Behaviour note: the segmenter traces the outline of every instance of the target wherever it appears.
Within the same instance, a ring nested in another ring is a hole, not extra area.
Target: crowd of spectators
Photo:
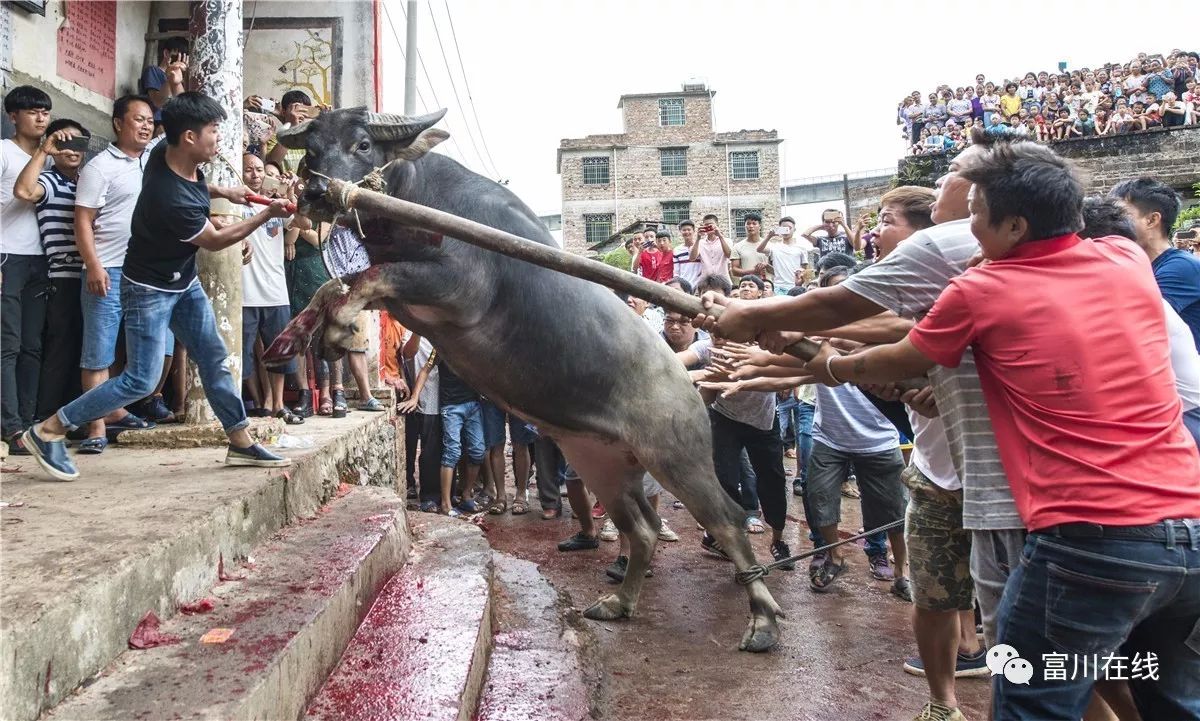
[[[904,667],[927,678],[931,693],[919,719],[959,721],[954,678],[989,675],[985,647],[1008,642],[1029,655],[1061,651],[1053,631],[1064,623],[1076,648],[1155,653],[1170,674],[1149,685],[1103,686],[1102,698],[1123,717],[1172,718],[1197,711],[1194,684],[1200,661],[1187,647],[1200,616],[1200,453],[1200,261],[1170,240],[1181,199],[1168,187],[1148,177],[1121,182],[1104,198],[1085,199],[1068,163],[1027,139],[1058,140],[1114,97],[1113,112],[1154,99],[1164,125],[1179,74],[1195,105],[1196,54],[1173,52],[1165,69],[1154,57],[1096,71],[1027,77],[996,97],[991,83],[905,103],[900,114],[916,147],[954,121],[962,147],[936,190],[899,186],[851,227],[833,208],[801,232],[792,217],[745,216],[746,238],[731,243],[715,215],[641,229],[605,261],[724,307],[721,317],[689,317],[625,296],[630,323],[647,323],[676,356],[708,406],[715,472],[723,489],[743,510],[746,533],[770,534],[770,552],[781,571],[796,569],[787,538],[788,495],[798,498],[813,548],[839,541],[843,498],[861,506],[866,572],[913,609],[917,653]],[[87,128],[53,114],[49,95],[32,86],[15,87],[3,100],[17,137],[3,141],[3,432],[11,453],[32,453],[57,478],[78,476],[62,438],[77,430],[76,454],[105,453],[111,432],[135,432],[182,415],[183,355],[190,355],[230,441],[226,463],[275,467],[289,462],[248,439],[247,416],[272,414],[289,424],[349,411],[341,374],[354,376],[361,411],[385,410],[371,395],[362,332],[342,364],[304,356],[295,364],[264,366],[261,353],[329,278],[320,252],[335,230],[286,210],[302,188],[297,155],[277,142],[278,131],[324,111],[301,91],[245,99],[241,186],[211,187],[195,167],[216,159],[214,128],[228,110],[183,86],[187,45],[168,40],[142,80],[142,93],[114,103],[111,146],[86,159]],[[557,547],[567,553],[618,543],[607,577],[624,579],[628,545],[550,439],[464,383],[429,341],[383,317],[384,379],[396,388],[408,443],[408,486],[422,512],[527,515],[533,487],[545,520],[562,517],[564,494],[581,528]],[[239,246],[243,255],[243,392],[238,392],[194,265],[195,249]],[[996,718],[1080,717],[1096,676],[1071,682],[993,683]],[[849,569],[845,546],[813,553],[806,574],[812,592],[833,592]],[[822,352],[806,362],[780,352],[803,332],[818,335]],[[210,196],[244,206],[237,217],[210,220]],[[1036,97],[1037,114],[1057,114],[1044,138],[1024,102]],[[698,545],[714,558],[729,560],[716,538],[704,531]],[[644,493],[656,508],[663,489],[647,474]],[[905,390],[892,383],[927,374],[927,386]],[[263,211],[245,205],[248,193],[274,199]],[[505,450],[511,445],[513,496],[506,491]],[[988,132],[1006,121],[1034,132]],[[681,538],[663,522],[659,540]],[[985,644],[976,635],[977,606]]]
[[[972,83],[954,87],[943,85],[927,95],[915,90],[898,104],[896,122],[903,127],[903,137],[910,155],[959,152],[971,142],[971,130],[976,127],[991,135],[1027,138],[1046,143],[1081,137],[1112,135],[1200,124],[1200,70],[1197,52],[1175,49],[1166,55],[1141,53],[1126,63],[1107,63],[1095,68],[1065,69],[1065,64],[1056,72],[1027,72],[1022,76],[993,81],[978,73]]]
[[[196,117],[222,116],[228,111],[186,89],[188,39],[176,36],[160,42],[157,64],[144,69],[137,93],[120,97],[113,103],[109,145],[88,156],[89,130],[76,120],[54,117],[51,97],[38,87],[19,86],[5,94],[4,109],[15,129],[14,137],[3,141],[2,191],[3,201],[3,438],[11,454],[28,454],[26,428],[49,421],[66,425],[78,455],[103,454],[116,436],[182,420],[186,398],[186,359],[211,337],[176,337],[183,313],[179,304],[158,329],[131,326],[131,297],[146,287],[186,299],[197,284],[176,288],[156,276],[158,258],[145,242],[154,233],[175,231],[161,226],[160,185],[146,182],[147,173],[182,141],[172,135],[170,106],[176,108],[177,133],[195,132]],[[243,350],[240,379],[230,379],[236,399],[225,403],[209,399],[230,430],[238,431],[238,416],[274,416],[293,426],[316,414],[339,417],[350,411],[342,381],[343,373],[354,378],[359,392],[358,410],[385,411],[369,390],[365,313],[346,359],[331,364],[310,356],[280,367],[264,367],[262,353],[329,278],[320,251],[332,229],[277,210],[295,199],[303,186],[295,174],[300,155],[276,143],[276,132],[322,111],[304,91],[294,90],[276,101],[250,96],[245,102],[241,184],[234,188],[209,187],[211,198],[235,201],[221,211],[214,203],[210,222],[192,244],[204,248],[204,233],[224,233],[242,248]],[[63,415],[86,394],[111,382],[107,390],[146,391],[94,418]],[[231,450],[230,462],[280,463],[284,460],[257,445],[254,458],[241,458]],[[270,218],[244,202],[248,193],[275,200]],[[404,393],[407,386],[392,357],[385,379]],[[384,315],[382,333],[386,341],[394,324]],[[184,260],[183,276],[195,278],[192,261]],[[205,385],[218,382],[200,368]],[[165,200],[183,206],[177,196]]]

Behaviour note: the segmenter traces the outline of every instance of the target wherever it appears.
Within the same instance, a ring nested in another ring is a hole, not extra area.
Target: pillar
[[[189,71],[189,87],[217,100],[228,114],[220,129],[220,157],[203,169],[208,183],[223,186],[241,186],[241,167],[243,52],[243,10],[241,0],[201,0],[192,3],[189,30],[193,40]],[[198,275],[212,305],[218,330],[228,352],[226,365],[234,376],[236,387],[241,387],[242,329],[242,268],[240,243],[219,252],[200,250],[197,259]],[[212,423],[216,419],[207,402],[194,364],[189,364],[186,423]],[[220,213],[222,201],[214,201],[214,214]]]

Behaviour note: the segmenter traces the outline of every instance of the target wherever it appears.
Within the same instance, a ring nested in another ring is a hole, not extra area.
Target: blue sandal
[[[117,435],[125,431],[132,430],[147,430],[155,428],[157,424],[152,421],[148,421],[132,413],[128,413],[119,421],[111,423],[106,423],[106,436],[111,440],[115,440]]]
[[[81,454],[98,455],[104,452],[109,444],[108,438],[103,437],[88,438],[80,442],[76,452]]]

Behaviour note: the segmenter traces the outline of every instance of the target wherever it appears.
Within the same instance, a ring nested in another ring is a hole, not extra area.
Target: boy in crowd
[[[161,117],[161,109],[169,99],[184,92],[184,79],[187,69],[189,44],[187,37],[175,36],[160,41],[158,47],[158,64],[146,68],[138,82],[138,92],[150,100],[153,110],[154,121],[159,121]]]
[[[34,204],[16,197],[14,192],[18,177],[34,158],[50,120],[51,99],[43,90],[30,86],[18,86],[5,95],[4,110],[15,129],[15,137],[0,142],[0,223],[3,227],[0,244],[3,261],[0,270],[0,411],[3,437],[13,454],[25,453],[20,441],[22,429],[34,420],[42,358],[42,331],[45,323],[48,265],[41,243]],[[49,166],[50,158],[43,155],[42,170]]]
[[[58,119],[47,126],[45,139],[17,179],[14,194],[22,200],[34,204],[42,243],[48,262],[50,286],[47,301],[47,321],[43,339],[43,360],[37,394],[37,418],[45,418],[81,393],[79,366],[83,320],[79,300],[81,285],[82,261],[74,240],[74,203],[77,183],[84,156],[84,152],[62,148],[58,145],[76,137],[89,138],[90,134],[78,122],[68,119]],[[43,171],[47,157],[52,159],[53,167]]]
[[[442,358],[436,358],[439,377],[439,408],[443,429],[440,477],[441,503],[442,512],[452,516],[474,513],[479,510],[473,498],[474,491],[485,455],[482,418],[479,394],[464,382]],[[460,479],[458,494],[452,494],[455,470],[464,454],[464,439],[466,460],[465,471]],[[461,499],[456,506],[453,502],[454,495],[460,495]]]
[[[1109,195],[1120,202],[1132,219],[1137,236],[1135,240],[1149,258],[1155,279],[1162,294],[1171,306],[1189,326],[1200,351],[1200,259],[1188,252],[1174,247],[1170,239],[1170,232],[1180,211],[1181,202],[1177,193],[1165,184],[1147,177],[1123,181],[1112,188]]]
[[[813,245],[805,238],[796,239],[795,234],[795,221],[790,217],[782,217],[779,222],[778,227],[771,230],[763,241],[758,245],[757,250],[761,253],[765,252],[774,272],[774,295],[787,295],[792,287],[803,283],[804,273],[810,264],[811,254],[814,249]]]
[[[702,219],[699,230],[700,238],[693,247],[693,251],[690,259],[694,260],[699,259],[701,268],[700,279],[695,285],[699,288],[706,279],[714,277],[722,278],[728,283],[730,268],[730,259],[732,250],[718,227],[718,217],[714,214],[706,214]]]
[[[209,220],[209,197],[219,197],[244,205],[246,189],[208,186],[199,166],[218,157],[218,125],[226,113],[214,99],[189,91],[171,100],[162,113],[166,141],[154,149],[146,162],[145,185],[133,212],[131,237],[122,272],[129,281],[122,286],[122,303],[130,312],[126,319],[127,363],[124,372],[89,391],[42,422],[27,429],[22,437],[26,447],[48,474],[60,480],[74,480],[80,474],[66,452],[64,437],[68,431],[149,395],[161,375],[168,326],[173,328],[198,368],[207,398],[230,440],[225,464],[278,467],[290,465],[290,460],[274,454],[253,441],[246,429],[249,424],[233,375],[226,364],[228,352],[219,335],[209,300],[197,278],[195,256],[198,249],[219,250],[241,243],[246,236],[272,218],[286,217],[286,201],[278,200],[249,219],[218,229]]]
[[[293,223],[293,218],[272,218],[252,232],[247,239],[251,252],[249,262],[242,266],[242,321],[243,355],[242,380],[246,381],[255,375],[255,343],[261,334],[264,347],[269,347],[292,319],[284,265],[284,232]],[[303,424],[304,418],[287,407],[283,400],[285,376],[290,375],[297,388],[305,387],[306,383],[299,376],[294,357],[281,366],[266,368],[270,387],[260,389],[261,405],[267,412],[291,425]],[[261,194],[265,175],[263,160],[252,154],[243,154],[243,182],[254,194]],[[242,211],[244,220],[252,217],[255,211],[244,205]],[[305,221],[303,230],[311,226]]]
[[[762,219],[759,213],[752,212],[746,214],[744,221],[746,232],[746,238],[734,245],[732,250],[730,271],[733,281],[740,283],[740,279],[749,275],[753,275],[761,279],[768,277],[769,273],[768,263],[769,259],[764,249],[760,249],[760,244],[764,245],[767,241],[761,238],[761,223]]]
[[[443,432],[439,404],[439,376],[432,344],[425,338],[411,331],[400,351],[405,366],[414,376],[411,395],[397,406],[397,412],[405,416],[407,482],[410,488],[417,481],[419,508],[423,512],[436,513],[440,495],[440,464]],[[417,455],[418,443],[420,450],[419,461]]]
[[[809,241],[819,251],[819,257],[823,257],[830,253],[844,253],[850,255],[857,249],[853,246],[849,236],[849,230],[845,225],[840,212],[835,209],[827,209],[822,212],[822,223],[811,227],[802,233],[802,237]],[[823,235],[815,235],[821,230],[825,231]]]
[[[697,244],[697,240],[695,223],[690,220],[684,220],[678,224],[681,241],[680,245],[675,247],[673,252],[675,276],[685,279],[693,289],[702,276],[701,260],[697,257],[693,258],[693,249]]]

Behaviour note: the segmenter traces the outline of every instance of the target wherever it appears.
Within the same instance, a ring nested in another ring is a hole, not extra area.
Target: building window
[[[733,217],[733,221],[737,238],[743,238],[747,236],[745,221],[746,214],[755,213],[762,214],[762,208],[752,208],[750,209],[735,209],[732,211]]]
[[[585,157],[582,162],[583,172],[583,183],[586,185],[606,185],[610,183],[609,164],[609,158],[605,157]]]
[[[687,176],[687,148],[665,148],[660,150],[660,161],[661,175],[665,177],[674,176]]]
[[[660,126],[680,126],[684,125],[684,100],[681,98],[666,98],[658,100],[660,115]]]
[[[583,217],[585,228],[585,240],[588,246],[606,241],[613,234],[613,214],[585,214]]]
[[[661,202],[661,216],[664,223],[671,225],[676,225],[681,222],[690,218],[690,201]]]
[[[729,153],[731,178],[735,180],[750,179],[759,179],[759,172],[758,151],[738,151]]]

